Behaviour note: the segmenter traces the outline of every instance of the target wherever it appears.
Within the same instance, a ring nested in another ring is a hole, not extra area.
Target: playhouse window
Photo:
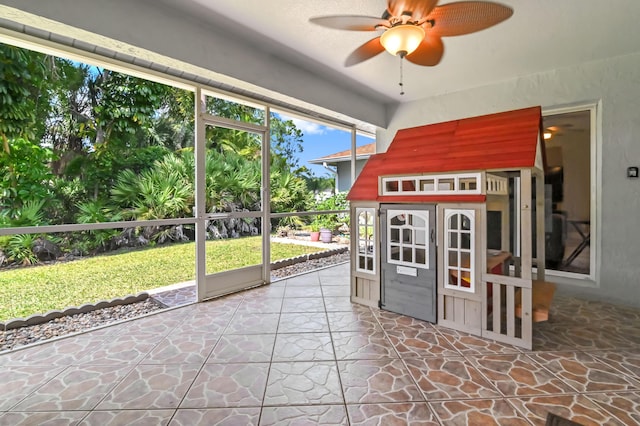
[[[438,191],[455,191],[455,180],[452,178],[442,178],[438,179]]]
[[[481,178],[481,173],[465,173],[463,174],[441,174],[443,175],[386,177],[382,178],[381,188],[382,195],[421,195],[444,194],[454,194],[458,193],[469,194],[481,194],[480,184]]]
[[[435,189],[435,183],[434,179],[420,179],[420,185],[421,191],[426,192],[433,192]]]
[[[390,219],[387,224],[388,246],[388,256],[387,261],[390,263],[414,267],[429,268],[429,259],[427,242],[429,217],[427,211],[418,213],[417,212],[411,213],[395,210],[389,210],[389,215]]]
[[[475,215],[474,211],[470,210],[445,209],[445,268],[447,272],[447,280],[444,287],[471,292],[475,292],[474,238],[475,226],[474,221]]]
[[[369,273],[375,273],[375,223],[375,209],[371,208],[356,208],[357,226],[357,237],[358,247],[356,269],[357,271]]]
[[[392,180],[394,181],[389,181],[385,182],[385,192],[398,192],[398,181],[396,180]]]
[[[460,178],[459,182],[460,184],[460,190],[463,191],[472,191],[477,189],[477,180],[474,178]]]

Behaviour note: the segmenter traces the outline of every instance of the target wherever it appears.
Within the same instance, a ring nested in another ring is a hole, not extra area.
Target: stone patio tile
[[[264,395],[269,367],[269,363],[227,363],[223,364],[205,364],[181,403],[179,408],[225,408],[254,407],[261,406]]]
[[[13,367],[5,367],[0,375],[0,411],[6,411],[38,388],[42,386],[63,371],[66,367],[36,366],[27,366]]]
[[[542,352],[540,353],[529,354],[529,356],[579,392],[627,391],[640,389],[640,382],[624,375],[614,368],[587,353],[581,352]]]
[[[509,402],[515,406],[521,414],[527,418],[530,422],[537,426],[544,426],[546,421],[547,413],[551,412],[556,415],[575,422],[584,426],[599,426],[603,425],[612,426],[620,426],[624,425],[611,414],[597,405],[597,404],[584,395],[574,394],[570,395],[540,396],[528,398],[517,398],[509,399]]]
[[[375,331],[365,332],[337,332],[331,333],[333,340],[337,360],[361,359],[399,358],[391,343],[384,333]]]
[[[317,332],[328,332],[329,330],[326,313],[322,312],[312,312],[308,313],[281,313],[280,322],[278,328],[278,333],[294,333]]]
[[[542,367],[524,354],[516,354],[512,355],[489,355],[466,358],[505,396],[522,396],[552,394],[575,392],[569,385]]]
[[[88,412],[80,411],[56,411],[54,412],[11,412],[0,414],[0,425],[22,426],[45,425],[64,425],[75,424],[88,414]]]
[[[321,312],[325,312],[324,299],[320,297],[311,297],[307,298],[285,298],[281,308],[283,313],[298,313]]]
[[[631,393],[601,393],[587,395],[588,398],[593,401],[599,406],[616,417],[620,421],[626,425],[636,425],[640,424],[640,392],[635,392]]]
[[[502,395],[463,357],[439,358],[409,359],[405,360],[407,367],[427,401],[453,399],[497,398]]]
[[[382,329],[378,323],[376,317],[368,310],[352,310],[354,311],[338,312],[327,312],[330,331],[335,332],[353,331],[357,332],[359,331],[372,332],[376,331],[382,333]]]
[[[198,373],[200,365],[184,364],[177,365],[138,365],[98,404],[97,410],[155,409],[176,408],[189,388]]]
[[[86,365],[82,366],[71,366],[35,391],[14,408],[15,411],[59,411],[82,410],[91,410],[131,371],[131,367],[119,365],[113,366],[95,366]],[[64,392],[59,391],[64,388]]]
[[[278,327],[278,324],[280,320],[280,313],[274,313],[256,314],[250,313],[236,313],[233,318],[229,323],[228,327],[224,330],[224,334],[258,334],[275,333]]]
[[[424,401],[424,397],[416,386],[408,370],[400,359],[377,359],[371,360],[338,361],[338,366],[346,402],[350,404],[400,402]]]
[[[474,400],[459,400],[436,402],[429,403],[440,420],[445,425],[459,426],[476,425],[494,425],[517,426],[530,426],[529,421],[513,407],[510,403],[503,399],[478,399]]]
[[[228,426],[251,425],[258,425],[258,421],[260,417],[260,407],[254,407],[250,408],[226,408],[204,409],[178,409],[171,421],[170,426],[184,426],[205,425]]]
[[[297,298],[312,297],[322,297],[322,290],[320,285],[307,286],[299,285],[292,285],[291,286],[289,282],[286,287],[284,297],[287,298],[293,297]]]
[[[426,403],[422,402],[415,402],[413,403],[395,403],[373,404],[351,404],[347,406],[350,420],[352,426],[361,425],[396,425],[435,426],[440,424]]]
[[[262,411],[260,423],[261,426],[304,425],[312,426],[317,425],[336,426],[349,424],[346,411],[344,405],[318,405],[316,406],[292,406],[264,407]]]
[[[226,335],[222,336],[208,358],[206,363],[236,363],[259,362],[267,362],[271,361],[276,334],[263,334],[257,335],[253,334],[251,335]]]
[[[134,410],[112,411],[93,411],[77,426],[119,426],[123,425],[140,426],[163,426],[168,424],[175,410],[164,410]]]
[[[417,357],[438,357],[459,356],[460,354],[444,336],[432,329],[424,329],[419,327],[415,329],[404,327],[394,330],[388,330],[387,334],[391,343],[402,358]]]
[[[203,364],[219,340],[219,336],[206,334],[189,334],[183,335],[179,334],[175,335],[172,334],[161,341],[141,362],[143,364],[175,364],[179,363],[192,364]]]
[[[268,406],[275,405],[323,405],[339,403],[344,403],[338,372],[335,362],[318,361],[314,362],[275,362],[271,364],[264,401],[264,405]]]

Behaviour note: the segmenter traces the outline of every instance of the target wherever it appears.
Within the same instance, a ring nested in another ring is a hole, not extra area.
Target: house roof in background
[[[345,162],[351,160],[351,150],[349,149],[318,158],[317,159],[309,160],[309,163],[315,164],[332,163]],[[367,159],[375,153],[375,143],[372,143],[356,147],[356,159]]]
[[[541,107],[523,109],[399,130],[386,152],[374,155],[367,162],[348,195],[349,200],[376,201],[435,201],[434,196],[405,196],[401,199],[397,196],[380,196],[378,189],[379,176],[414,175],[433,173],[502,170],[513,170],[536,167],[537,153],[543,153],[541,134]],[[440,199],[455,200],[450,196],[439,196]],[[457,197],[455,201],[474,201]]]

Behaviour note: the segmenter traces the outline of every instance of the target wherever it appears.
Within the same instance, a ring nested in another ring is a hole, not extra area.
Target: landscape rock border
[[[4,331],[34,325],[45,323],[58,318],[82,313],[86,313],[114,306],[123,305],[139,302],[146,300],[150,295],[146,292],[142,292],[135,295],[129,295],[122,298],[116,298],[109,300],[103,300],[93,304],[87,304],[77,307],[70,307],[61,311],[59,310],[53,310],[43,314],[35,314],[25,318],[18,318],[9,320],[4,323],[0,322],[0,330]]]
[[[350,249],[347,247],[340,247],[338,248],[332,249],[298,256],[291,258],[284,259],[271,263],[271,269],[275,270],[303,262],[316,259],[333,256],[334,255],[344,253]]]

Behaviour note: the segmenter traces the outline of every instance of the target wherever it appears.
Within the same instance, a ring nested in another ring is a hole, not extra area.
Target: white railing
[[[508,195],[508,180],[507,178],[489,174],[487,174],[486,177],[487,178],[486,183],[486,194],[491,195]]]

